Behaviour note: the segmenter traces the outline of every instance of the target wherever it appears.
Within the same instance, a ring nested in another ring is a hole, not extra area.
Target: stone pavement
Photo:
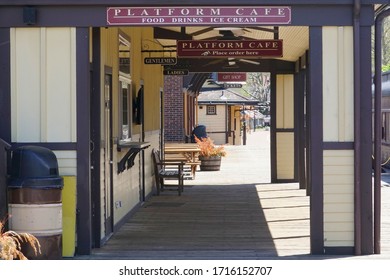
[[[270,131],[258,130],[247,135],[247,146],[234,146],[224,145],[228,155],[222,159],[221,169],[218,173],[197,171],[195,182],[189,182],[187,183],[197,185],[208,184],[221,184],[226,185],[230,184],[259,183],[270,183],[271,179],[270,162]]]

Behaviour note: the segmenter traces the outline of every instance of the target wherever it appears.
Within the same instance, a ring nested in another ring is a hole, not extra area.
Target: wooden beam
[[[192,36],[196,36],[201,35],[210,31],[214,30],[215,27],[209,27],[204,29],[203,29],[190,34]]]
[[[179,58],[177,64],[172,66],[167,66],[166,69],[186,69],[190,72],[197,73],[226,72],[270,72],[273,66],[277,74],[278,73],[288,73],[292,74],[295,70],[295,62],[284,61],[275,59],[265,59],[255,60],[261,63],[258,65],[242,62],[238,60],[236,63],[236,68],[225,67],[227,63],[224,59],[216,58],[214,63],[214,59],[201,58]]]
[[[252,27],[246,27],[247,29],[251,29],[261,31],[273,33],[277,33],[280,31],[276,30],[274,29],[276,28],[270,28],[258,27],[254,27],[250,26]]]
[[[154,38],[157,39],[163,39],[182,40],[191,40],[193,39],[191,35],[185,34],[182,33],[158,27],[155,27],[154,30]]]

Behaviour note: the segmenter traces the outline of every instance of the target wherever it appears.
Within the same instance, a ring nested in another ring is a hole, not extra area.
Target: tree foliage
[[[266,115],[268,115],[270,110],[269,106],[270,102],[270,73],[264,73],[260,72],[262,73],[247,73],[247,84],[246,89],[249,94],[253,97],[260,101],[260,112]]]
[[[248,73],[247,82],[247,89],[249,93],[261,102],[265,103],[265,102],[269,101],[270,83],[270,77],[269,73]]]
[[[382,41],[383,42],[382,49],[382,65],[387,68],[386,72],[390,67],[390,21],[389,17],[384,20],[383,28]]]

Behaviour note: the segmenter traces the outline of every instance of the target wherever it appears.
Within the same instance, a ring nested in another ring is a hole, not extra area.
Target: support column
[[[323,124],[323,116],[322,112],[323,108],[322,95],[322,63],[322,27],[310,27],[309,34],[309,42],[310,46],[309,55],[309,70],[308,106],[308,112],[309,116],[308,125],[308,173],[310,188],[310,227],[311,249],[312,254],[324,254],[324,233],[323,200]]]
[[[83,255],[87,255],[91,253],[92,237],[91,193],[90,174],[90,87],[89,42],[89,28],[77,28],[76,34],[77,56],[77,63],[76,67],[77,77],[77,149],[77,224],[77,254]]]
[[[11,108],[10,71],[10,32],[9,28],[0,28],[0,121],[0,185],[0,220],[5,219],[8,211],[7,198],[7,184],[6,179],[7,167],[6,148],[9,148],[7,143],[11,143]],[[2,142],[2,139],[7,142]]]
[[[360,66],[360,92],[356,92],[355,94],[360,94],[360,136],[360,158],[361,162],[360,167],[361,213],[361,254],[365,255],[374,253],[373,216],[372,169],[372,102],[371,73],[371,41],[366,39],[371,37],[371,26],[362,26],[360,29],[360,57],[361,61]],[[380,232],[380,228],[376,230]]]
[[[295,76],[294,84],[295,86],[294,90],[295,96],[295,123],[294,125],[296,129],[295,143],[297,152],[296,159],[296,177],[298,180],[300,189],[306,189],[307,185],[306,184],[305,155],[305,146],[306,148],[305,139],[305,113],[304,109],[305,97],[305,71],[301,69]]]
[[[355,204],[354,200],[355,192],[355,162],[360,159],[355,159],[354,144],[355,140],[354,129],[354,85],[353,30],[351,26],[339,27],[323,27],[322,57],[323,61],[323,99],[323,183],[324,239],[324,253],[329,254],[354,254],[355,240],[355,222]]]
[[[91,154],[91,202],[93,206],[92,219],[92,244],[94,248],[99,248],[101,245],[101,191],[100,187],[101,181],[101,137],[101,120],[102,116],[101,95],[101,27],[96,27],[92,29],[92,75],[92,84],[90,104],[91,112],[91,140],[93,147]]]
[[[10,28],[0,28],[0,120],[0,138],[7,142],[11,143],[11,67],[10,63],[11,59],[10,48]]]

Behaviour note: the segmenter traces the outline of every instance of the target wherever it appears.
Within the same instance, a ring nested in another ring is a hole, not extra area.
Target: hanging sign
[[[173,65],[177,64],[177,58],[175,57],[146,57],[148,58],[144,58],[144,64],[154,64],[169,65]]]
[[[283,40],[214,40],[210,41],[180,40],[177,43],[177,56],[180,57],[228,57],[283,57]]]
[[[217,75],[217,80],[221,82],[246,82],[247,78],[247,76],[245,72],[241,72],[223,73],[219,72]]]
[[[224,83],[223,86],[225,88],[242,88],[242,84],[236,83]]]
[[[107,22],[108,25],[151,25],[156,26],[168,25],[172,26],[193,25],[199,26],[204,25],[227,25],[231,26],[236,25],[244,26],[255,25],[276,25],[291,24],[291,7],[285,6],[258,6],[251,7],[247,6],[229,7],[186,7],[181,6],[177,7],[109,7],[106,12]]]
[[[165,75],[181,75],[185,76],[189,74],[189,70],[185,69],[173,69],[171,70],[164,70],[163,73]]]

